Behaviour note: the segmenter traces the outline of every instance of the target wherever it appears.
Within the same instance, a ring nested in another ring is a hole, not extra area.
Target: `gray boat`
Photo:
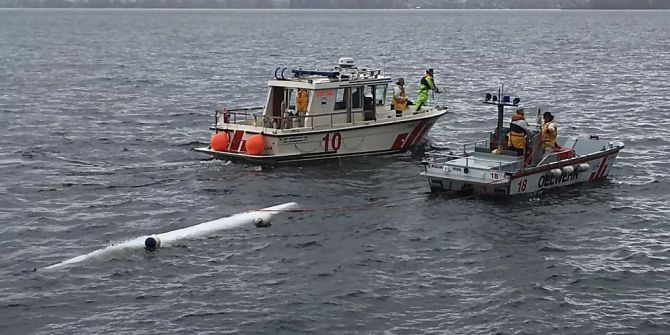
[[[487,94],[483,103],[498,106],[498,124],[487,140],[466,144],[449,154],[436,156],[422,161],[426,170],[420,174],[427,178],[431,191],[439,191],[472,192],[480,194],[499,196],[534,193],[542,190],[573,185],[580,183],[589,183],[607,177],[613,166],[620,150],[624,148],[624,143],[602,139],[592,135],[586,138],[578,137],[556,137],[556,146],[551,153],[544,153],[542,142],[540,108],[524,108],[527,116],[537,112],[537,124],[529,124],[525,138],[526,144],[523,152],[512,150],[508,147],[508,136],[510,128],[502,125],[506,107],[519,107],[520,99],[505,95],[503,86],[496,94]]]

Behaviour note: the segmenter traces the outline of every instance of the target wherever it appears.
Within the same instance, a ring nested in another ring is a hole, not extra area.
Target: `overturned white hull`
[[[52,269],[75,264],[90,260],[104,258],[128,250],[133,250],[146,248],[152,250],[161,247],[166,247],[177,243],[183,240],[210,236],[220,231],[242,226],[247,225],[251,225],[264,226],[268,225],[273,216],[279,213],[293,209],[297,207],[297,203],[291,202],[254,211],[250,211],[184,228],[164,233],[135,238],[125,242],[109,246],[105,248],[83,255],[46,267],[45,269]]]

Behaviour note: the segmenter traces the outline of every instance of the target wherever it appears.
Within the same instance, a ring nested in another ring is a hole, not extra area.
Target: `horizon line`
[[[436,8],[276,8],[266,7],[256,8],[234,7],[225,8],[211,7],[89,7],[75,6],[73,7],[0,7],[0,10],[8,9],[10,10],[14,9],[45,10],[216,10],[220,11],[231,10],[242,10],[246,11],[261,10],[275,10],[284,11],[307,10],[325,10],[329,11],[346,10],[373,11],[385,10],[386,11],[460,11],[464,10],[485,11],[510,10],[525,10],[548,11],[559,11],[563,10],[574,11],[574,10],[593,11],[665,11],[670,9],[662,8],[531,8]]]

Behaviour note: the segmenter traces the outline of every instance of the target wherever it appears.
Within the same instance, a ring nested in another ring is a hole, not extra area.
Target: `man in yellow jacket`
[[[403,112],[407,109],[407,103],[408,101],[404,87],[404,78],[399,78],[395,85],[393,94],[392,99],[392,104],[393,108],[396,112],[396,117],[401,117]]]
[[[296,100],[296,109],[298,116],[298,122],[301,127],[303,127],[308,107],[308,92],[304,89],[300,88],[297,93]]]
[[[543,112],[543,121],[541,136],[544,154],[544,157],[552,153],[557,144],[556,145],[557,133],[557,127],[556,123],[555,118],[550,112]]]
[[[524,109],[520,107],[512,117],[510,124],[510,129],[508,135],[508,145],[509,149],[516,151],[521,155],[524,155],[525,153],[527,134],[531,132],[529,130],[529,126],[525,118]]]

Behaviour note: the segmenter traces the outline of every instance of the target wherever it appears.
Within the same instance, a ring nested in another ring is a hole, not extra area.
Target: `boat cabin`
[[[329,71],[321,71],[297,69],[292,69],[292,77],[284,78],[285,69],[278,68],[275,72],[275,79],[268,82],[269,88],[263,116],[263,127],[281,129],[331,127],[335,125],[342,125],[359,123],[369,121],[375,121],[381,111],[391,111],[385,104],[388,86],[392,79],[381,74],[380,70],[359,69],[354,66],[352,58],[342,58],[339,62],[339,66]]]

